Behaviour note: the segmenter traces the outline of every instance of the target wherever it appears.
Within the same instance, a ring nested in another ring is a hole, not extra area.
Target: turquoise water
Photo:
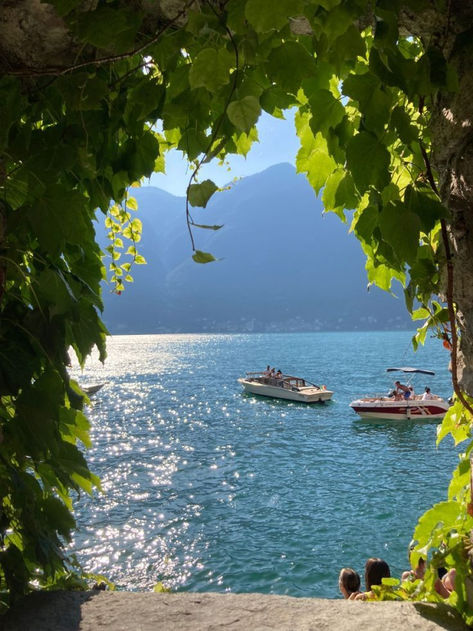
[[[436,425],[411,422],[394,423],[361,421],[347,405],[356,396],[389,390],[395,377],[384,372],[389,365],[413,365],[436,370],[435,377],[420,377],[418,391],[428,383],[436,393],[448,398],[451,392],[447,354],[438,341],[431,341],[414,356],[407,332],[356,333],[116,336],[108,341],[109,356],[104,367],[94,358],[84,372],[73,371],[83,384],[108,381],[89,411],[94,446],[89,453],[90,468],[102,478],[104,493],[76,501],[78,528],[72,547],[87,570],[106,575],[123,589],[148,590],[159,580],[176,590],[278,593],[299,596],[339,597],[337,582],[339,568],[350,565],[362,573],[366,558],[379,555],[389,563],[394,576],[406,568],[406,549],[419,516],[434,503],[444,499],[457,456],[449,439],[435,448]],[[302,376],[335,391],[333,402],[308,406],[243,394],[236,380],[247,371],[263,369],[268,363],[287,373]]]

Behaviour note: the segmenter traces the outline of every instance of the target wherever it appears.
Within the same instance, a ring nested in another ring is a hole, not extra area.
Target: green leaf
[[[278,0],[275,2],[272,0],[247,0],[245,10],[245,15],[247,20],[254,28],[257,32],[262,33],[275,29],[279,30],[289,23],[289,18],[301,15],[303,12],[303,2],[300,0]]]
[[[363,131],[356,135],[349,141],[346,153],[348,166],[352,174],[355,184],[360,192],[364,194],[372,185],[380,191],[390,182],[390,174],[389,170],[390,156],[386,148],[373,134]]]
[[[125,8],[119,11],[110,7],[100,6],[92,11],[81,12],[77,18],[73,26],[76,33],[81,40],[102,49],[118,52],[124,52],[132,46],[141,23],[142,17],[140,12]]]
[[[339,100],[335,98],[329,90],[317,90],[310,95],[309,102],[311,108],[312,116],[310,124],[314,134],[321,130],[323,132],[330,128],[336,127],[343,119],[345,115],[345,109]]]
[[[220,50],[212,48],[203,48],[197,55],[193,61],[189,76],[189,81],[192,88],[204,87],[212,92],[217,90],[222,86],[227,84],[230,79],[230,71],[235,62],[234,58],[226,49]]]
[[[412,312],[412,319],[414,320],[418,320],[422,319],[423,320],[429,317],[430,313],[427,309],[422,307],[423,308],[419,308]]]
[[[195,262],[203,264],[211,262],[216,260],[214,256],[212,254],[198,250],[196,250],[193,255],[192,257]]]
[[[395,277],[394,272],[391,268],[383,264],[379,264],[375,265],[371,259],[368,259],[366,265],[367,274],[368,280],[376,285],[380,288],[384,290],[389,292],[391,289],[391,285],[394,278]]]
[[[360,110],[364,117],[364,124],[366,129],[373,131],[382,131],[389,120],[392,101],[391,93],[385,88],[381,86],[379,80],[371,73],[365,73],[360,75],[354,74],[349,75],[343,84],[342,90],[344,94],[359,102]]]
[[[227,109],[227,114],[230,121],[234,124],[236,128],[246,133],[249,133],[252,127],[256,124],[261,112],[261,108],[257,99],[252,96],[246,96],[243,99],[231,102]]]
[[[210,198],[218,189],[214,182],[208,179],[198,184],[192,184],[189,188],[188,193],[189,203],[194,207],[201,207],[205,208]]]
[[[243,132],[239,133],[235,133],[232,137],[232,139],[235,144],[236,150],[239,155],[246,157],[252,146],[254,142],[258,142],[258,134],[257,129],[253,127],[248,135]]]
[[[350,174],[343,169],[336,169],[328,178],[325,184],[322,196],[322,200],[326,210],[334,211],[338,212],[347,209],[352,209],[356,207],[358,203],[355,193],[355,188]],[[345,220],[343,215],[342,219]]]
[[[202,224],[192,223],[192,226],[203,229],[206,229],[215,231],[219,230],[224,226],[222,225],[208,225]]]
[[[465,455],[460,456],[460,461],[456,469],[453,473],[449,486],[448,495],[449,501],[464,494],[469,489],[470,483],[471,469],[469,456]]]
[[[411,124],[411,118],[404,108],[400,106],[396,106],[391,113],[391,121],[399,135],[402,142],[408,145],[418,139],[419,133],[416,127]]]
[[[293,96],[289,95],[279,86],[271,86],[271,87],[263,91],[259,99],[261,106],[265,111],[274,116],[280,118],[284,118],[282,111],[290,107],[295,104],[295,99]]]
[[[446,435],[451,434],[454,440],[455,445],[457,445],[470,437],[472,417],[459,400],[457,400],[449,409],[445,415],[441,424],[437,431],[437,445],[441,442]]]
[[[436,225],[439,220],[448,218],[448,212],[430,187],[420,186],[416,189],[412,186],[408,186],[405,193],[405,199],[407,208],[411,211],[416,214],[419,219],[422,229],[425,233],[429,233]]]
[[[419,243],[421,226],[418,216],[408,210],[403,205],[399,204],[388,204],[381,212],[379,218],[379,224],[383,238],[388,243],[392,246],[394,250],[401,260],[410,263],[415,260]]]
[[[172,590],[169,588],[164,586],[162,582],[157,582],[153,587],[153,592],[160,593],[170,593]]]
[[[393,587],[399,585],[400,581],[400,580],[394,577],[388,577],[390,578],[383,577],[382,580],[382,585],[384,585]]]
[[[354,226],[352,226],[357,237],[369,243],[372,241],[373,233],[379,222],[379,213],[378,208],[374,205],[369,205],[360,212],[357,212],[356,217],[353,222]]]
[[[149,177],[153,173],[155,162],[159,154],[159,143],[153,132],[147,131],[135,142],[130,142],[127,152],[127,157],[129,168],[129,179],[134,180],[139,179],[144,176]],[[121,198],[121,186],[117,191],[117,198]]]
[[[414,538],[421,542],[427,541],[433,537],[434,530],[438,528],[442,531],[436,536],[440,539],[439,544],[443,536],[443,528],[447,528],[451,529],[456,520],[462,516],[462,505],[454,501],[444,501],[436,504],[421,517],[414,532]]]
[[[144,78],[135,86],[129,90],[125,112],[125,119],[131,124],[137,121],[142,121],[151,118],[156,119],[161,113],[166,92],[164,86],[156,81],[152,81],[148,78]]]
[[[332,46],[333,54],[333,64],[337,74],[342,74],[345,70],[347,65],[352,67],[357,57],[364,57],[366,54],[366,45],[365,40],[357,27],[352,23],[346,31],[342,34],[334,41]]]
[[[286,91],[296,95],[302,85],[303,81],[315,75],[317,71],[317,67],[314,56],[312,55],[298,42],[289,40],[282,45],[272,50],[268,58],[267,66],[267,71],[270,78],[274,85],[283,87]]]

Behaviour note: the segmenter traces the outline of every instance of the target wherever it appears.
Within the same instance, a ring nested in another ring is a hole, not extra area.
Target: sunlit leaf
[[[212,254],[198,250],[196,250],[193,255],[192,257],[195,262],[204,264],[207,263],[212,262],[216,260],[214,256]]]

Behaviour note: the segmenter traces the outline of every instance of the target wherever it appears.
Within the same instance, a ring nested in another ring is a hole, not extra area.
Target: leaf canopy
[[[440,222],[450,218],[438,195],[438,174],[430,167],[432,110],[459,87],[457,72],[434,37],[427,45],[402,22],[401,2],[356,0],[231,0],[225,3],[189,3],[172,13],[148,10],[150,5],[102,0],[86,5],[78,0],[48,0],[72,47],[56,67],[9,67],[0,79],[0,333],[2,345],[0,368],[0,430],[0,484],[2,491],[0,590],[15,599],[30,590],[31,579],[46,587],[63,586],[68,569],[62,549],[74,526],[70,494],[82,490],[91,493],[99,481],[88,469],[81,447],[90,445],[89,426],[82,412],[84,397],[68,373],[68,352],[74,353],[82,366],[95,346],[104,360],[106,331],[101,319],[101,283],[108,274],[115,292],[123,292],[133,266],[146,263],[139,251],[142,226],[129,190],[156,171],[165,172],[166,153],[177,148],[189,159],[193,172],[187,202],[205,208],[218,187],[209,179],[197,184],[198,166],[215,158],[222,162],[232,153],[246,155],[258,138],[256,126],[262,110],[280,118],[288,108],[295,108],[300,147],[296,163],[328,209],[349,222],[366,255],[367,280],[390,292],[394,279],[403,284],[407,308],[426,320],[414,341],[422,344],[429,330],[448,337],[449,311],[437,301],[445,258],[440,242]],[[454,476],[448,502],[437,505],[420,520],[416,534],[425,553],[438,554],[442,541],[461,575],[467,571],[460,547],[452,532],[467,534],[467,477],[464,463]],[[451,434],[458,443],[470,435],[471,420],[458,402],[445,418],[439,437]],[[448,29],[451,17],[442,3],[430,4],[408,2],[414,23],[428,7]],[[104,254],[98,248],[92,223],[97,217],[104,221],[111,241]],[[214,262],[216,257],[196,247],[192,258],[198,263]],[[470,612],[466,596],[459,590],[458,607],[466,616]],[[188,212],[188,225],[217,230],[219,225],[193,224]]]

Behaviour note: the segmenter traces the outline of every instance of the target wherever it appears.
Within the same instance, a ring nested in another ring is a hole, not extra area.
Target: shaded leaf
[[[366,192],[370,186],[375,186],[378,190],[382,190],[390,181],[390,174],[389,170],[390,156],[385,146],[372,134],[368,132],[360,132],[349,141],[347,148],[347,162],[357,187],[361,193]]]
[[[204,87],[211,91],[213,91],[228,83],[230,79],[230,70],[235,61],[231,54],[224,50],[219,50],[212,48],[205,48],[201,50],[193,61],[189,76],[189,81],[192,88]]]
[[[272,0],[247,0],[245,8],[245,14],[246,18],[256,31],[262,33],[275,29],[281,29],[288,23],[290,17],[301,15],[303,11],[303,2],[300,0],[279,0],[275,2]]]
[[[218,188],[211,180],[207,179],[201,183],[195,184],[190,185],[188,193],[189,200],[190,204],[194,207],[203,207],[205,208],[209,200]]]
[[[198,228],[207,229],[215,231],[219,230],[224,226],[222,225],[208,225],[202,224],[192,223],[193,226]]]
[[[412,262],[415,260],[419,245],[420,233],[420,222],[418,217],[400,204],[388,204],[381,212],[379,216],[379,224],[384,240],[391,245],[396,253],[403,261]]]
[[[227,113],[228,117],[235,127],[246,133],[249,133],[252,127],[256,124],[261,112],[261,108],[258,100],[252,96],[247,96],[237,101],[232,101],[227,108]]]

